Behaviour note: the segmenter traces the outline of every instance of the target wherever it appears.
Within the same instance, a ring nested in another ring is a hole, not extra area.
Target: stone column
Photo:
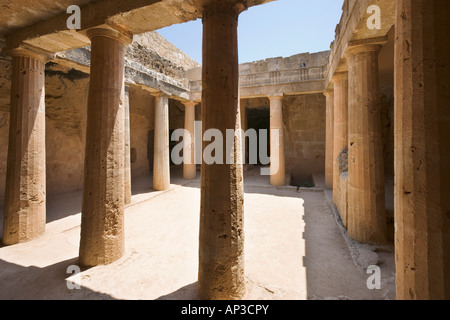
[[[199,248],[199,265],[198,282],[200,295],[205,299],[237,299],[242,298],[246,291],[244,273],[243,184],[243,172],[242,165],[238,162],[241,155],[240,135],[236,135],[234,142],[234,154],[235,162],[228,165],[226,161],[225,142],[222,150],[216,150],[223,153],[223,164],[216,163],[208,165],[203,158],[201,178],[201,202]],[[238,15],[245,9],[240,0],[231,1],[207,1],[204,6],[203,17],[203,75],[202,110],[203,132],[209,129],[218,129],[226,138],[226,128],[235,130],[240,127],[239,96],[238,89],[239,83],[237,27]],[[203,151],[210,142],[203,141]]]
[[[284,131],[282,107],[283,94],[277,94],[268,96],[270,100],[270,173],[270,183],[275,186],[282,186],[286,185],[285,166],[284,143]],[[278,134],[274,133],[278,132]]]
[[[197,173],[195,161],[195,109],[196,103],[192,101],[187,101],[189,102],[184,102],[185,108],[185,132],[190,136],[184,138],[184,145],[183,156],[184,160],[183,169],[183,178],[187,180],[192,180],[196,178]]]
[[[384,182],[383,151],[382,146],[378,70],[378,55],[381,45],[377,44],[366,44],[347,48],[349,82],[348,127],[348,144],[349,148],[348,159],[348,233],[351,238],[362,243],[375,244],[380,244],[387,241]]]
[[[334,123],[333,162],[333,200],[337,207],[340,207],[341,198],[339,184],[340,178],[340,171],[338,157],[340,152],[348,147],[348,72],[341,72],[334,75],[332,80],[334,84]],[[346,223],[346,217],[342,216],[343,222]],[[339,213],[343,214],[345,213],[341,212]]]
[[[153,181],[153,189],[157,191],[162,191],[170,189],[170,159],[169,136],[169,99],[167,94],[161,92],[155,95],[155,114],[154,147]]]
[[[395,243],[397,299],[416,299],[420,300],[435,299],[450,299],[450,100],[449,88],[450,70],[450,34],[447,29],[450,24],[450,2],[445,0],[397,0],[395,56],[395,220],[396,229]]]
[[[124,151],[125,147],[124,120],[124,60],[126,44],[131,43],[131,37],[111,29],[96,28],[88,31],[87,35],[91,41],[91,63],[90,80],[87,113],[87,126],[82,213],[80,249],[80,264],[84,266],[93,266],[110,263],[122,257],[124,250]]]
[[[39,236],[44,232],[46,220],[46,163],[45,140],[45,64],[46,58],[42,55],[29,51],[18,49],[10,52],[13,57],[12,68],[11,99],[9,138],[7,165],[6,188],[3,233],[3,244],[11,245],[31,240]]]
[[[240,102],[240,109],[241,125],[241,129],[245,132],[247,129],[247,111],[245,105]]]
[[[334,188],[333,187],[333,158],[334,152],[333,148],[334,132],[334,90],[329,90],[324,93],[326,97],[326,145],[325,168],[325,186],[330,189]]]
[[[239,99],[240,116],[241,120],[241,127],[243,134],[244,135],[240,138],[242,139],[242,143],[245,143],[243,147],[243,152],[242,156],[243,164],[243,169],[246,173],[248,166],[247,167],[248,162],[248,141],[244,141],[245,137],[245,133],[247,129],[247,111],[244,102],[243,104],[241,99]]]
[[[131,158],[130,149],[131,145],[130,140],[130,126],[129,91],[129,87],[125,85],[124,100],[124,114],[125,118],[124,122],[125,132],[125,150],[124,155],[125,153],[124,166],[124,176],[125,204],[130,204],[132,199],[131,176]]]

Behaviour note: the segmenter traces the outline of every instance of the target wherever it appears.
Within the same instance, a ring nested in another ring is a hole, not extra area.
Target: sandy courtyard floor
[[[152,192],[150,177],[143,177],[133,182],[133,202],[125,211],[126,254],[122,259],[110,265],[84,269],[76,276],[67,272],[68,267],[77,264],[81,214],[81,193],[77,192],[53,197],[48,200],[48,212],[46,232],[42,237],[27,243],[0,248],[0,299],[177,299],[190,300],[199,299],[197,292],[198,243],[200,192],[198,180],[189,182],[174,178],[172,188],[165,192]],[[383,250],[381,267],[382,285],[381,290],[368,290],[366,283],[369,275],[353,264],[351,252],[340,230],[323,190],[319,188],[308,190],[293,187],[273,188],[253,172],[247,173],[245,192],[245,255],[247,286],[246,299],[256,300],[285,299],[395,299],[393,251]],[[80,289],[68,289],[67,282],[80,285]]]

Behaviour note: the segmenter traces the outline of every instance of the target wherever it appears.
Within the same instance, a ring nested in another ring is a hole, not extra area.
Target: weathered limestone
[[[348,72],[343,72],[341,73],[336,73],[333,78],[334,90],[334,121],[333,164],[333,200],[339,210],[340,206],[340,198],[341,200],[339,185],[340,173],[338,159],[339,154],[343,149],[347,148],[348,142]],[[346,216],[341,218],[346,219]],[[341,210],[338,211],[343,215],[342,214]]]
[[[195,179],[197,174],[196,170],[195,157],[195,109],[196,103],[192,101],[187,101],[189,102],[184,102],[185,108],[185,123],[184,127],[186,131],[184,132],[190,136],[188,137],[184,136],[184,140],[183,159],[184,157],[183,166],[183,178],[187,180],[191,180]]]
[[[132,38],[112,29],[97,29],[89,30],[88,35],[91,40],[91,72],[88,102],[85,164],[80,247],[80,264],[84,266],[92,266],[110,263],[122,257],[124,250],[124,228],[123,224],[124,204],[124,151],[125,147],[124,120],[124,63],[125,47]]]
[[[199,264],[198,283],[200,295],[206,299],[237,299],[242,298],[246,291],[244,273],[243,182],[243,168],[239,163],[241,154],[240,135],[236,135],[234,145],[234,164],[226,164],[226,150],[223,146],[223,164],[216,163],[209,165],[203,161],[201,179],[201,202],[199,248]],[[238,53],[237,32],[238,15],[246,8],[240,1],[232,0],[230,1],[207,1],[204,8],[203,17],[203,45],[202,110],[203,132],[212,128],[220,130],[225,138],[227,129],[240,129]],[[203,141],[203,150],[208,146],[208,142]]]
[[[241,129],[245,132],[247,129],[247,111],[245,105],[240,103],[240,109],[241,125]]]
[[[132,199],[131,200],[132,195],[131,180],[131,159],[130,150],[131,146],[130,137],[130,116],[129,93],[129,87],[125,85],[124,100],[124,121],[125,147],[124,152],[125,156],[124,161],[124,196],[125,196],[124,200],[125,204],[130,204]]]
[[[10,53],[13,57],[13,63],[11,93],[11,109],[9,135],[9,145],[7,163],[6,191],[3,232],[3,244],[10,245],[31,240],[42,234],[45,230],[46,214],[46,164],[45,141],[45,56],[27,50],[14,50]]]
[[[245,137],[245,133],[247,129],[247,110],[245,104],[241,103],[241,99],[239,99],[240,116],[241,122],[241,127],[243,135],[244,136],[240,138],[243,144],[243,151],[242,157],[244,166],[242,167],[245,173],[248,168],[248,141],[244,141]]]
[[[326,139],[325,174],[325,187],[332,189],[333,187],[333,157],[334,149],[333,151],[334,129],[334,90],[329,90],[324,93],[326,97]]]
[[[370,244],[378,244],[387,242],[384,181],[384,174],[382,146],[378,73],[378,55],[381,45],[377,44],[353,46],[347,49],[349,86],[348,107],[348,215],[348,233],[351,238],[357,241]]]
[[[169,96],[162,92],[159,93],[155,94],[155,114],[154,153],[153,176],[153,189],[157,191],[162,191],[170,189],[170,160],[169,137]]]
[[[396,231],[395,238],[397,299],[450,299],[450,133],[450,99],[449,90],[450,68],[450,36],[448,29],[450,22],[450,2],[445,0],[397,0],[395,56],[395,221]]]
[[[270,151],[270,183],[275,186],[282,186],[286,185],[285,166],[284,141],[284,131],[282,107],[283,94],[268,95],[270,102]],[[274,134],[278,130],[278,135]]]

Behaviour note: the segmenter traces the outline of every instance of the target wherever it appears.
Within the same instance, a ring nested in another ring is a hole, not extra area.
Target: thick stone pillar
[[[334,90],[329,90],[324,93],[326,97],[326,144],[325,167],[325,186],[330,189],[334,188],[333,187],[333,158],[334,152],[333,148],[334,142]]]
[[[268,96],[270,100],[270,173],[270,183],[275,186],[282,186],[286,185],[285,166],[284,143],[284,131],[282,107],[283,94],[277,94]],[[274,133],[278,131],[278,135]]]
[[[245,137],[245,133],[247,129],[247,111],[245,103],[244,102],[243,104],[241,99],[239,99],[240,116],[241,122],[241,127],[243,135],[241,138],[242,143],[244,143],[242,151],[243,152],[242,157],[243,168],[244,172],[246,172],[248,168],[248,149],[249,149],[248,145],[248,141],[244,141]]]
[[[450,24],[450,2],[446,0],[397,0],[395,56],[395,222],[396,228],[395,243],[397,299],[450,299],[450,100],[450,34],[447,29]]]
[[[214,151],[223,153],[223,164],[215,163],[208,165],[203,158],[201,180],[201,202],[199,248],[199,267],[198,282],[200,295],[205,299],[237,299],[242,298],[246,291],[244,273],[243,182],[243,170],[240,162],[241,150],[240,135],[235,135],[234,144],[234,162],[228,165],[226,161],[226,143],[223,144],[223,149]],[[238,45],[237,32],[238,16],[245,8],[241,1],[233,0],[231,1],[207,1],[204,7],[203,16],[203,75],[202,110],[203,132],[209,129],[218,129],[226,138],[226,129],[240,129],[239,94]],[[203,151],[210,142],[203,141]]]
[[[131,38],[111,29],[96,28],[88,31],[88,35],[91,40],[91,65],[87,115],[87,127],[81,230],[80,253],[80,264],[84,266],[92,266],[110,263],[122,257],[124,250],[124,151],[125,147],[124,120],[124,65],[125,47],[127,43],[131,42]]]
[[[46,220],[46,163],[45,140],[45,65],[46,57],[26,50],[18,49],[10,52],[13,57],[12,68],[11,99],[9,138],[7,165],[6,188],[3,233],[3,244],[11,245],[31,240],[39,236],[44,232]]]
[[[245,104],[244,104],[240,102],[240,109],[241,125],[241,129],[245,132],[247,129],[247,112]]]
[[[153,181],[153,189],[157,191],[162,191],[170,189],[170,158],[169,135],[169,99],[167,94],[161,92],[155,95],[155,114],[154,147]]]
[[[125,153],[124,164],[124,186],[125,204],[130,204],[132,199],[131,176],[131,155],[130,151],[131,147],[130,136],[130,126],[129,91],[129,87],[125,85],[124,100],[124,113],[125,143],[125,148],[124,155]]]
[[[339,184],[340,178],[340,172],[338,158],[340,152],[348,147],[348,72],[343,72],[341,73],[337,73],[333,76],[334,92],[334,123],[333,162],[333,200],[337,207],[340,207],[341,198]],[[346,216],[341,218],[346,221]]]
[[[347,227],[349,236],[359,242],[371,244],[379,244],[387,241],[385,202],[383,157],[378,73],[378,55],[381,45],[375,44],[371,45],[361,45],[347,48],[349,85],[348,108],[348,208]]]
[[[195,109],[196,103],[192,101],[184,102],[185,108],[185,133],[189,134],[189,137],[185,137],[184,140],[183,159],[184,157],[183,170],[183,178],[187,180],[192,180],[196,178],[197,171],[195,161]]]

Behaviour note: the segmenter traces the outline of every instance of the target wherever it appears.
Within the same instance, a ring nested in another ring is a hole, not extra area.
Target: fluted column
[[[384,174],[382,145],[378,69],[378,55],[381,45],[372,44],[349,47],[347,53],[349,74],[348,141],[349,150],[348,157],[348,170],[349,174],[348,185],[348,233],[351,238],[360,242],[371,244],[379,244],[387,241],[384,185]]]
[[[131,157],[130,150],[131,146],[130,137],[130,116],[129,93],[129,87],[125,85],[124,100],[124,114],[125,120],[124,118],[125,138],[125,148],[124,155],[125,153],[124,164],[124,186],[125,204],[130,204],[132,199],[131,174]]]
[[[282,186],[286,185],[285,166],[284,143],[284,131],[282,107],[283,94],[268,95],[270,102],[270,175],[270,183],[275,186]]]
[[[46,213],[46,163],[45,140],[45,56],[26,50],[18,49],[10,52],[13,57],[12,68],[11,99],[8,155],[7,162],[6,191],[3,230],[3,244],[10,245],[31,240],[41,235],[45,231]]]
[[[132,42],[130,37],[111,29],[96,28],[88,31],[88,35],[91,40],[91,65],[87,115],[87,127],[81,229],[80,252],[80,264],[86,266],[92,266],[110,263],[122,257],[124,250],[124,153],[125,146],[124,121],[124,60],[126,44]]]
[[[169,136],[169,99],[167,94],[161,92],[155,95],[155,114],[154,147],[153,181],[153,189],[159,191],[169,190],[170,186],[170,159]]]
[[[247,167],[248,161],[248,142],[243,140],[247,138],[245,138],[245,133],[247,129],[247,112],[245,104],[244,103],[243,104],[241,99],[239,99],[240,115],[241,121],[241,125],[242,133],[244,134],[241,139],[242,139],[242,143],[246,143],[244,145],[242,157],[242,163],[244,164],[243,168],[244,172],[247,170],[248,166]]]
[[[195,179],[197,174],[195,160],[195,109],[196,103],[192,101],[184,102],[185,108],[185,124],[184,126],[185,130],[185,134],[189,135],[188,137],[184,137],[184,141],[183,158],[184,158],[183,165],[183,178],[187,180],[191,180]]]
[[[333,151],[334,139],[334,90],[329,90],[324,93],[326,97],[326,144],[325,167],[325,186],[330,189],[334,188],[333,187],[333,161],[334,149]]]
[[[395,56],[395,216],[396,233],[395,237],[396,283],[397,299],[415,299],[419,300],[434,299],[450,299],[450,100],[449,84],[450,74],[450,34],[448,28],[450,24],[450,2],[446,0],[397,0]]]
[[[348,72],[340,72],[342,73],[337,73],[333,76],[334,92],[334,123],[333,162],[333,200],[337,207],[341,208],[341,198],[339,184],[340,178],[340,172],[338,158],[340,152],[348,147]],[[342,216],[345,226],[346,224],[346,217]],[[345,211],[341,209],[341,215]]]
[[[214,163],[209,165],[203,159],[201,178],[201,202],[199,248],[199,265],[198,282],[200,295],[205,299],[239,299],[246,293],[244,272],[243,183],[243,170],[240,161],[241,152],[240,135],[236,135],[234,141],[234,163],[226,164],[227,156],[225,142],[222,150],[215,150],[223,154],[223,164]],[[211,0],[206,2],[203,13],[203,75],[202,110],[203,132],[209,129],[218,129],[226,138],[226,129],[240,129],[239,95],[238,88],[239,83],[237,30],[238,16],[245,8],[239,0],[223,1]],[[203,151],[210,142],[203,141]]]

